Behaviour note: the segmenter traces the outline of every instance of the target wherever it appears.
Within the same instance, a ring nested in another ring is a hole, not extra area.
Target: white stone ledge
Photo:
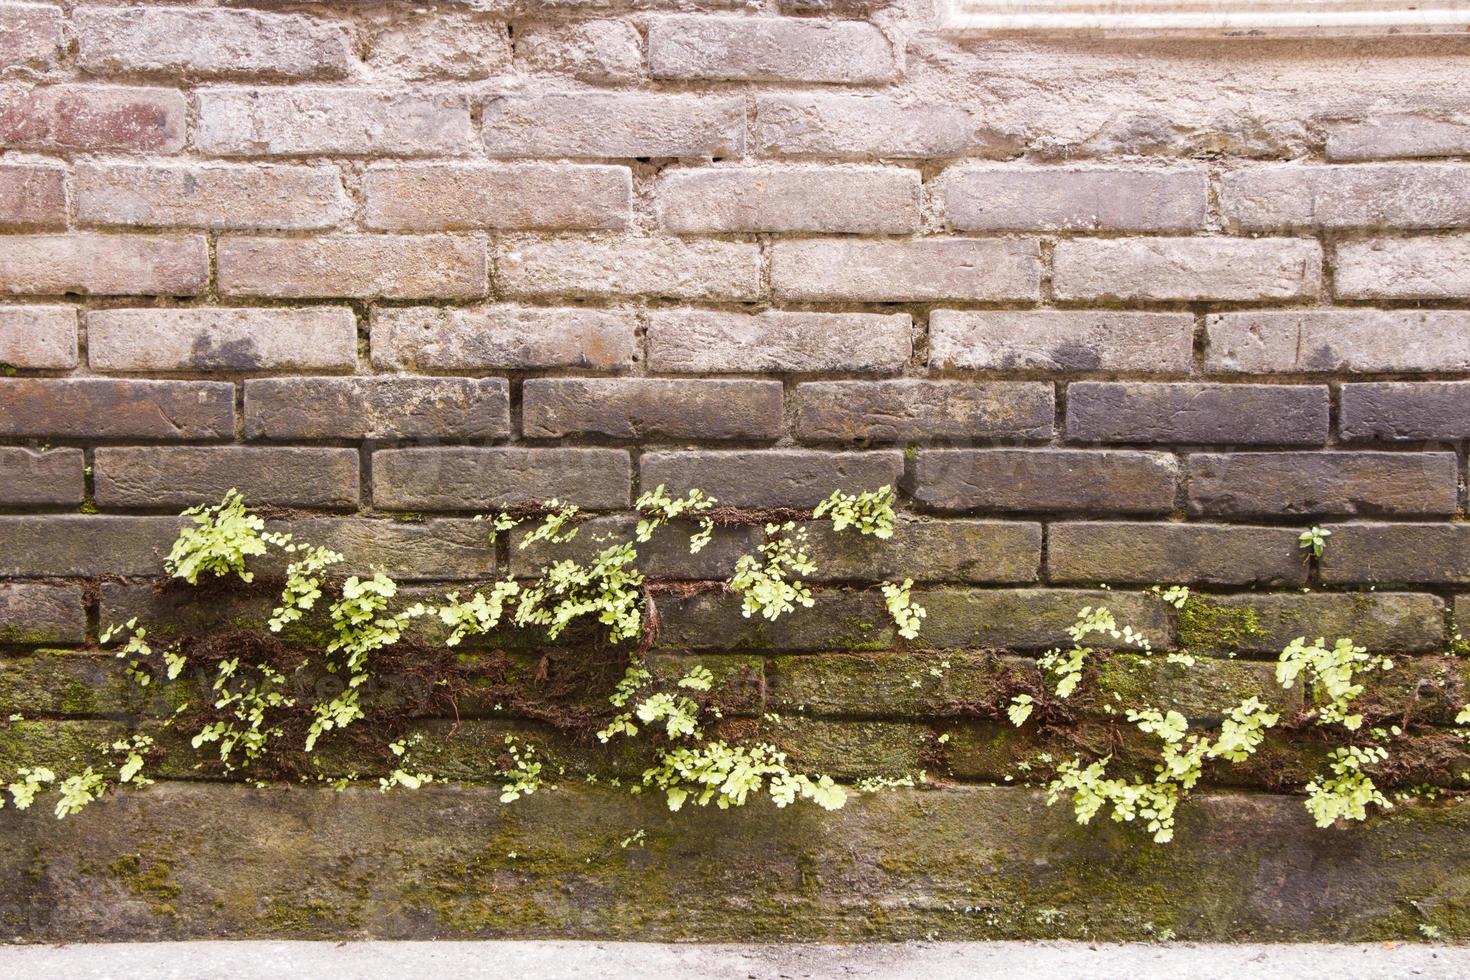
[[[1470,2],[1426,3],[1403,0],[1168,0],[941,0],[940,30],[947,33],[1101,33],[1127,35],[1172,34],[1220,35],[1241,34],[1307,35],[1336,34],[1446,33],[1470,30]]]

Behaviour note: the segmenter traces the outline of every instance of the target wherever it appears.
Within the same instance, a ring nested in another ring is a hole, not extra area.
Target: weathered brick
[[[1328,124],[1325,150],[1328,160],[1344,161],[1451,156],[1470,154],[1470,123],[1462,119],[1439,119],[1407,113],[1370,118],[1360,121],[1347,121]]]
[[[587,92],[583,93],[511,94],[491,96],[484,105],[482,128],[485,151],[490,157],[562,157],[571,158],[712,157],[740,156],[745,144],[745,105],[741,98],[661,94]]]
[[[468,153],[473,138],[469,108],[463,97],[448,93],[410,94],[347,88],[296,87],[284,88],[205,88],[197,91],[198,125],[194,143],[205,153],[224,156],[291,155],[432,156]]]
[[[689,538],[699,527],[680,521],[664,525],[653,532],[649,542],[634,542],[639,556],[635,567],[654,580],[727,580],[734,572],[735,564],[742,555],[754,553],[764,539],[759,526],[716,527],[709,543],[697,553],[690,553]],[[538,522],[525,523],[510,531],[509,557],[511,574],[520,577],[534,576],[553,561],[569,559],[587,563],[601,550],[615,544],[634,541],[637,521],[635,517],[619,515],[596,518],[578,526],[578,532],[571,541],[557,544],[541,541],[522,548],[522,543]]]
[[[292,533],[297,540],[323,545],[343,554],[345,562],[332,570],[341,574],[360,574],[380,570],[398,580],[488,579],[496,575],[496,557],[484,522],[462,519],[438,519],[413,522],[345,517],[320,517],[268,523],[267,528]]]
[[[1173,633],[1163,603],[1151,596],[1117,592],[1068,589],[930,590],[915,590],[913,598],[928,611],[921,636],[924,642],[936,648],[994,648],[1020,650],[1040,650],[1068,643],[1066,631],[1083,607],[1105,606],[1114,613],[1119,623],[1130,625],[1159,649],[1170,647]],[[1123,642],[1101,638],[1096,644],[1103,647],[1126,646]]]
[[[69,369],[78,365],[78,324],[75,308],[60,306],[0,306],[0,364],[22,369]]]
[[[764,156],[804,156],[853,159],[927,159],[957,157],[1005,158],[1019,155],[1023,146],[1017,137],[991,129],[979,115],[959,105],[942,102],[909,104],[889,98],[818,93],[761,95],[756,102],[753,139],[757,152]]]
[[[874,24],[857,21],[759,17],[715,17],[677,15],[652,19],[649,29],[649,70],[655,78],[855,83],[888,81],[898,76],[898,65],[891,43]]]
[[[238,489],[250,504],[324,508],[355,508],[359,501],[359,457],[355,449],[217,446],[213,447],[103,447],[95,450],[95,500],[102,507],[127,507],[180,508],[219,501],[231,488]]]
[[[131,517],[88,515],[0,516],[0,575],[28,577],[76,577],[106,575],[158,575],[183,522],[178,517]]]
[[[82,450],[60,448],[44,450],[0,446],[0,505],[11,506],[44,505],[76,505],[82,502],[84,493]]]
[[[975,231],[1001,231],[1078,230],[1184,232],[1203,229],[1208,199],[1208,184],[1205,172],[1123,169],[1088,169],[1057,167],[1019,168],[963,168],[945,173],[942,182],[947,218],[955,229]]]
[[[1384,383],[1343,385],[1340,432],[1344,439],[1390,441],[1457,440],[1470,438],[1470,382],[1423,382],[1419,383]]]
[[[333,227],[343,220],[348,206],[336,168],[238,164],[80,164],[74,169],[78,219],[82,224],[101,225],[178,226],[224,229],[262,229],[305,230]]]
[[[17,149],[98,151],[102,150],[176,152],[184,146],[186,110],[183,94],[173,89],[65,84],[39,87],[6,86],[0,89],[0,145]]]
[[[883,540],[849,531],[833,532],[827,522],[807,522],[809,552],[818,569],[810,580],[867,582],[911,578],[919,582],[996,583],[1028,583],[1038,579],[1042,545],[1042,526],[1027,522],[968,520],[935,520],[902,518],[896,521],[891,538]]]
[[[614,370],[631,366],[637,354],[636,324],[631,314],[625,311],[497,305],[466,308],[426,307],[374,308],[371,339],[373,365],[379,368],[433,371],[475,369],[531,369],[569,367],[597,370]]]
[[[1187,373],[1191,369],[1195,320],[1190,314],[1093,311],[977,311],[933,310],[929,320],[929,365],[931,369],[1058,371],[1132,371],[1156,373]]]
[[[1313,309],[1215,314],[1206,318],[1207,349],[1205,363],[1208,371],[1246,373],[1326,373],[1444,371],[1470,371],[1470,312],[1450,311],[1341,309]]]
[[[664,379],[589,379],[549,378],[527,380],[523,387],[523,435],[528,438],[549,438],[589,434],[621,439],[761,440],[779,438],[783,424],[783,393],[780,381]]]
[[[49,69],[58,61],[62,51],[62,11],[57,6],[25,3],[0,3],[0,64],[10,68],[25,67],[39,69]]]
[[[171,440],[232,438],[234,433],[234,385],[224,382],[79,379],[0,379],[0,435],[101,439],[134,438]]]
[[[1225,174],[1220,198],[1227,222],[1234,228],[1251,231],[1278,229],[1338,229],[1371,227],[1432,228],[1470,226],[1470,171],[1457,164],[1423,164],[1339,166],[1310,164],[1249,168]]]
[[[83,7],[74,13],[72,25],[78,42],[78,64],[83,70],[96,75],[149,73],[191,77],[268,76],[291,78],[335,78],[347,75],[353,62],[345,26],[315,18],[240,10],[171,8],[166,6]]]
[[[86,313],[89,365],[97,371],[231,371],[294,370],[351,371],[356,365],[356,319],[350,309],[342,307],[262,308],[201,308],[92,310]]]
[[[640,485],[648,489],[664,483],[672,496],[681,496],[691,489],[701,489],[716,496],[722,505],[745,508],[813,508],[837,489],[849,492],[869,491],[897,483],[903,471],[903,455],[898,450],[863,452],[827,452],[785,449],[750,451],[645,452],[640,459]]]
[[[1393,583],[1470,583],[1470,524],[1377,524],[1353,523],[1328,526],[1332,533],[1321,560],[1321,573],[1324,583],[1388,584]]]
[[[473,511],[540,503],[551,497],[589,509],[612,509],[628,507],[631,482],[631,463],[627,451],[614,449],[514,448],[443,448],[381,450],[372,455],[374,504],[387,509]]]
[[[658,217],[663,228],[674,233],[775,232],[806,232],[900,234],[918,230],[921,181],[919,171],[894,168],[837,168],[741,167],[668,171],[659,181],[657,189]]]
[[[412,10],[395,10],[387,21],[373,31],[368,41],[366,63],[373,73],[381,76],[411,80],[444,78],[455,79],[484,79],[503,73],[510,67],[512,52],[509,33],[505,23],[480,15],[433,8],[417,8]]]
[[[945,511],[1046,512],[1080,511],[1109,513],[1162,514],[1173,510],[1179,466],[1171,455],[1145,452],[1074,450],[987,450],[959,449],[920,451],[917,456],[914,499],[925,506]]]
[[[65,172],[61,167],[38,165],[10,165],[0,165],[0,226],[60,227],[66,225],[66,196],[64,184]]]
[[[332,438],[343,439],[495,438],[509,436],[509,387],[504,379],[361,377],[251,379],[244,386],[245,434],[248,439]]]
[[[754,300],[761,293],[761,255],[755,244],[714,241],[687,242],[668,238],[581,238],[565,236],[547,239],[511,239],[500,243],[495,268],[497,285],[509,296],[574,295],[586,296],[643,295],[696,300]]]
[[[34,583],[0,583],[0,643],[15,644],[79,643],[85,638],[86,619],[81,586]]]
[[[1403,239],[1384,239],[1341,243],[1336,250],[1335,291],[1339,297],[1357,299],[1459,299],[1470,297],[1470,238],[1445,235]]]
[[[1077,239],[1058,242],[1054,254],[1054,282],[1057,298],[1067,300],[1180,301],[1284,299],[1317,296],[1322,268],[1322,248],[1316,241],[1303,239],[1153,238],[1124,238],[1103,240]]]
[[[1066,583],[1168,583],[1293,586],[1306,584],[1308,565],[1300,549],[1297,529],[1203,524],[1090,522],[1051,524],[1048,531],[1047,570],[1050,581]]]
[[[340,235],[297,239],[253,237],[222,238],[217,246],[219,292],[228,295],[261,296],[290,298],[341,297],[404,299],[428,298],[465,299],[484,296],[488,288],[488,263],[485,240],[476,235]]]
[[[1180,616],[1180,644],[1194,652],[1277,654],[1298,637],[1323,638],[1330,644],[1345,636],[1377,653],[1434,651],[1443,648],[1445,601],[1430,595],[1365,593],[1351,594],[1323,594],[1239,595],[1197,595],[1191,598]]]
[[[632,176],[626,167],[529,163],[488,166],[444,164],[373,167],[363,176],[367,226],[382,230],[435,231],[482,228],[505,229],[624,229],[631,218]]]
[[[195,235],[115,235],[73,232],[68,234],[0,236],[0,294],[33,295],[72,293],[102,295],[196,295],[204,291],[208,277],[208,256],[205,238]]]
[[[1188,504],[1191,514],[1226,516],[1351,515],[1450,515],[1456,512],[1458,492],[1458,465],[1454,453],[1323,452],[1200,454],[1188,456],[1189,476]]]
[[[1329,426],[1329,392],[1325,386],[1300,386],[1232,384],[1075,382],[1067,387],[1067,438],[1085,442],[1274,445],[1321,445],[1326,442]]]
[[[672,595],[658,600],[660,626],[656,647],[664,649],[731,651],[765,650],[778,651],[877,650],[892,649],[896,634],[878,593],[817,592],[815,609],[801,609],[772,623],[759,616],[743,617],[741,596],[725,590],[686,596]]]
[[[786,300],[837,300],[857,302],[921,301],[954,299],[984,301],[1034,301],[1040,299],[1040,257],[1038,244],[1031,240],[980,239],[953,238],[910,241],[805,240],[776,242],[772,249],[771,278],[774,294]]]
[[[1024,441],[1047,441],[1053,436],[1055,411],[1053,385],[1044,383],[1010,382],[979,383],[909,379],[888,381],[842,381],[805,383],[797,386],[795,433],[804,442],[921,442],[946,439]]]
[[[778,373],[841,372],[891,374],[901,371],[912,353],[912,319],[906,314],[828,313],[767,311],[757,314],[702,310],[652,310],[647,333],[649,367],[662,372],[732,373],[763,372]]]
[[[516,29],[516,60],[523,69],[536,74],[562,75],[589,82],[626,82],[637,78],[643,70],[642,39],[635,27],[629,21],[608,19],[569,23],[533,23]]]

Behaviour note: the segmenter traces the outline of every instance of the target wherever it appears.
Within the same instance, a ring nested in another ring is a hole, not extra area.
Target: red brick
[[[0,88],[0,146],[45,150],[107,150],[175,152],[184,146],[186,109],[183,95],[173,89],[68,84],[28,88],[19,85]]]
[[[62,227],[66,222],[66,198],[64,186],[65,171],[60,167],[36,165],[0,165],[0,226]]]

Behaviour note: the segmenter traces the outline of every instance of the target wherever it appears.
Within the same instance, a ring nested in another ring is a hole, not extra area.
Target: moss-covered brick
[[[1160,650],[1168,646],[1173,633],[1163,603],[1152,596],[1134,593],[1065,589],[1000,589],[996,590],[915,590],[913,598],[929,612],[921,633],[922,643],[941,648],[996,648],[1034,650],[1069,645],[1066,629],[1074,623],[1081,608],[1104,606],[1112,610],[1120,626],[1130,625]],[[1090,645],[1107,646],[1115,644],[1109,637],[1091,637]]]
[[[0,645],[29,645],[79,643],[85,638],[86,619],[81,586],[17,582],[0,584]]]
[[[638,569],[652,579],[697,580],[727,579],[733,574],[735,563],[741,555],[753,552],[764,539],[759,526],[716,527],[710,542],[696,554],[689,553],[689,537],[700,529],[693,522],[677,521],[656,529],[648,542],[635,543],[639,554]],[[528,521],[510,532],[510,572],[520,578],[537,576],[551,562],[566,559],[588,562],[601,550],[612,545],[634,541],[637,519],[629,514],[594,519],[578,526],[576,536],[570,541],[559,544],[537,542],[523,549],[520,545],[539,521]]]
[[[1179,645],[1193,651],[1251,654],[1277,654],[1296,637],[1325,638],[1329,643],[1346,636],[1376,652],[1442,650],[1445,642],[1445,603],[1436,596],[1416,594],[1363,593],[1347,594],[1315,593],[1311,594],[1286,593],[1267,595],[1195,595],[1177,614]]]
[[[759,614],[743,617],[741,597],[733,592],[708,592],[686,597],[659,598],[660,630],[657,641],[659,648],[733,651],[880,650],[892,648],[896,637],[881,595],[876,591],[816,591],[812,608],[799,607],[774,622],[765,621]]]
[[[912,579],[921,582],[992,583],[1030,583],[1038,579],[1042,537],[1041,526],[1037,523],[969,520],[929,520],[901,518],[895,522],[892,537],[885,540],[862,535],[851,529],[835,534],[827,522],[808,522],[809,552],[819,571],[810,577],[816,581],[863,581]]]

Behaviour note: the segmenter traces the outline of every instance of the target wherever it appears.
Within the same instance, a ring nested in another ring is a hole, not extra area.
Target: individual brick
[[[1458,463],[1453,453],[1323,452],[1233,453],[1189,455],[1188,507],[1191,514],[1235,517],[1306,515],[1453,515],[1458,507]]]
[[[678,234],[749,232],[805,232],[895,234],[910,233],[918,229],[921,177],[917,170],[893,168],[800,168],[756,166],[667,171],[656,187],[659,222],[665,230]]]
[[[1042,525],[1026,522],[969,520],[934,520],[901,518],[895,522],[892,536],[885,541],[849,530],[835,533],[827,522],[806,522],[809,554],[818,567],[810,580],[867,582],[911,578],[918,582],[948,582],[982,584],[1035,582],[1039,575],[1042,545]]]
[[[488,166],[451,164],[388,165],[370,168],[363,176],[367,225],[375,229],[395,231],[438,231],[482,228],[503,229],[624,229],[631,215],[632,183],[630,171],[626,167],[529,163]]]
[[[666,524],[653,531],[649,541],[636,543],[638,558],[636,566],[642,573],[655,580],[713,581],[730,579],[740,556],[755,553],[764,539],[761,527],[751,525],[714,528],[709,544],[696,553],[690,553],[689,538],[700,529],[690,522],[679,521]],[[637,518],[620,515],[595,518],[578,526],[578,533],[571,541],[562,543],[538,542],[522,547],[522,543],[538,524],[535,520],[524,523],[510,531],[509,554],[511,574],[517,577],[536,576],[553,561],[569,559],[588,564],[601,550],[617,543],[635,541]]]
[[[62,27],[62,12],[58,6],[24,3],[0,3],[0,64],[10,68],[28,68],[44,70],[54,66],[62,53],[63,40]]]
[[[504,73],[511,65],[512,47],[506,23],[478,15],[428,8],[420,8],[409,11],[395,10],[389,20],[372,31],[367,44],[366,64],[375,75],[406,80],[451,79],[484,79]]]
[[[516,29],[516,59],[522,69],[537,74],[561,75],[588,82],[626,82],[639,78],[643,68],[642,39],[635,27],[626,20],[607,19],[568,23],[534,23]]]
[[[387,509],[473,511],[540,503],[551,498],[596,511],[628,507],[631,482],[631,461],[625,449],[546,448],[486,448],[446,447],[382,450],[372,454],[374,505]]]
[[[525,438],[554,438],[572,435],[597,435],[620,439],[761,440],[779,438],[783,425],[783,390],[780,381],[738,381],[646,378],[602,379],[543,378],[526,380],[523,386],[522,430]]]
[[[946,214],[952,228],[970,231],[1032,231],[1053,230],[1181,232],[1203,230],[1208,200],[1208,177],[1202,170],[1176,171],[1111,168],[1088,169],[1064,167],[1009,168],[991,167],[958,169],[944,173],[942,180]]]
[[[268,523],[267,529],[293,534],[297,540],[325,546],[343,555],[346,561],[332,570],[339,574],[371,574],[378,569],[396,580],[486,580],[496,575],[497,565],[485,522],[466,519],[439,519],[414,522],[346,517],[320,517]]]
[[[1165,514],[1173,510],[1179,466],[1171,455],[1147,452],[1039,449],[1035,450],[958,449],[918,451],[913,498],[923,506],[942,511],[1053,512],[1080,511],[1125,514]]]
[[[66,196],[64,184],[65,170],[56,166],[21,164],[0,164],[0,226],[25,227],[63,227],[66,223]],[[0,29],[0,39],[4,36]]]
[[[564,295],[589,296],[644,295],[691,300],[754,300],[761,293],[761,255],[756,244],[715,241],[688,242],[669,238],[581,238],[566,236],[547,239],[514,239],[501,242],[495,269],[497,285],[509,296]]]
[[[1308,565],[1300,549],[1297,529],[1201,524],[1114,522],[1054,523],[1048,528],[1047,570],[1050,581],[1062,583],[1187,583],[1192,584],[1297,586],[1306,584]]]
[[[520,369],[571,367],[595,370],[616,370],[632,366],[638,351],[635,320],[629,312],[575,308],[551,308],[497,305],[466,308],[434,307],[378,307],[373,310],[371,333],[372,362],[377,368],[434,371]]]
[[[915,591],[913,599],[928,610],[922,633],[923,642],[937,649],[973,648],[978,649],[1041,650],[1068,643],[1066,629],[1074,623],[1083,607],[1104,605],[1114,613],[1119,624],[1127,624],[1161,650],[1171,646],[1172,630],[1162,602],[1151,596],[1105,591],[1066,589],[930,590]],[[1089,642],[1104,647],[1128,646],[1124,641],[1093,637]]]
[[[0,379],[0,435],[97,439],[136,438],[167,440],[197,440],[234,438],[234,385],[225,382],[92,379],[10,379]]]
[[[1318,294],[1322,268],[1322,249],[1316,241],[1303,239],[1153,238],[1120,238],[1116,239],[1074,239],[1057,242],[1054,253],[1054,285],[1057,298],[1065,300],[1174,301],[1230,300],[1241,301],[1310,297]]]
[[[923,442],[946,439],[1028,441],[1049,441],[1053,435],[1055,411],[1053,385],[1045,383],[1013,382],[979,383],[908,379],[888,381],[841,381],[804,383],[797,387],[795,434],[803,442]]]
[[[226,295],[292,298],[337,297],[404,299],[434,298],[466,299],[484,296],[488,289],[488,262],[485,239],[474,235],[341,235],[303,238],[227,237],[217,243],[219,292]]]
[[[653,310],[647,331],[649,368],[662,372],[729,373],[793,373],[834,372],[890,374],[901,372],[912,354],[912,318],[907,314],[832,313],[766,311],[756,314],[703,310]]]
[[[888,81],[898,76],[898,66],[892,45],[877,27],[866,22],[770,17],[719,17],[677,15],[653,18],[649,27],[649,69],[654,78],[798,82],[864,83]]]
[[[363,377],[248,379],[244,386],[245,434],[247,439],[318,439],[500,438],[510,435],[508,383],[502,379]]]
[[[85,639],[86,617],[81,586],[34,583],[0,583],[0,644],[19,644],[80,643]]]
[[[1329,392],[1325,386],[1109,382],[1074,382],[1067,387],[1067,438],[1083,442],[1270,445],[1323,445],[1329,430]]]
[[[79,222],[94,225],[177,226],[222,229],[311,230],[335,226],[343,220],[348,206],[336,168],[245,164],[77,164],[73,172]]]
[[[946,300],[1005,301],[1035,301],[1040,299],[1040,256],[1038,244],[1032,240],[980,239],[953,238],[910,241],[885,241],[822,239],[777,242],[772,246],[771,272],[772,290],[778,298],[789,300],[830,300],[856,302],[888,302]]]
[[[92,515],[30,515],[13,517],[0,516],[0,575],[20,577],[73,577],[147,575],[158,575],[183,523],[178,517],[131,517]]]
[[[174,153],[184,146],[187,107],[183,95],[174,89],[63,84],[37,87],[0,86],[0,144],[12,149],[101,151],[106,150]]]
[[[216,446],[212,447],[103,447],[96,450],[94,460],[96,502],[103,507],[188,507],[221,499],[230,489],[237,489],[253,506],[262,504],[327,509],[355,508],[359,501],[359,459],[356,449]]]
[[[1470,225],[1470,171],[1457,164],[1346,165],[1295,165],[1252,167],[1225,174],[1220,199],[1228,225],[1247,232],[1280,229],[1344,229],[1386,226],[1396,228],[1440,228]]]
[[[1455,441],[1470,438],[1470,382],[1439,382],[1397,383],[1344,384],[1341,389],[1340,434],[1345,440],[1412,441],[1434,440]]]
[[[74,293],[96,295],[151,295],[192,296],[205,291],[209,269],[206,239],[197,235],[115,235],[75,232],[66,234],[0,236],[0,294],[35,295]]]
[[[1382,239],[1341,243],[1336,250],[1335,291],[1338,297],[1353,299],[1462,299],[1470,296],[1470,238],[1444,235],[1402,239]]]
[[[880,596],[875,592],[817,592],[814,608],[769,622],[759,616],[745,617],[742,613],[742,600],[738,594],[725,590],[684,596],[676,594],[658,599],[660,622],[656,648],[671,650],[705,650],[736,652],[759,650],[794,652],[842,650],[892,650],[896,637]]]
[[[753,141],[760,156],[803,156],[850,159],[938,159],[954,157],[1005,158],[1020,155],[1023,146],[1017,137],[990,129],[979,115],[959,105],[942,102],[910,104],[884,97],[812,93],[761,95],[756,100]]]
[[[91,310],[86,313],[89,364],[96,371],[294,371],[299,370],[350,371],[356,367],[357,345],[356,318],[347,307],[261,308],[200,308]]]
[[[1397,583],[1456,584],[1470,583],[1470,524],[1377,524],[1353,523],[1328,526],[1332,533],[1320,563],[1323,581],[1328,583],[1383,584]]]
[[[1345,636],[1377,653],[1427,652],[1442,649],[1444,641],[1445,601],[1430,595],[1366,593],[1345,594],[1314,594],[1246,595],[1197,595],[1191,598],[1180,614],[1180,644],[1194,652],[1264,654],[1276,655],[1298,637],[1323,638],[1330,644]]]
[[[1438,119],[1420,115],[1404,113],[1359,120],[1328,124],[1325,150],[1328,160],[1345,161],[1470,155],[1470,122],[1462,119]]]
[[[92,75],[157,74],[203,78],[238,76],[269,76],[287,78],[336,78],[348,75],[353,59],[345,26],[316,18],[241,10],[193,9],[162,6],[133,6],[129,7],[80,7],[73,15],[72,26],[78,40],[78,66]]]
[[[862,492],[897,484],[905,465],[901,451],[841,452],[775,449],[750,451],[687,451],[643,453],[640,462],[640,486],[648,489],[664,483],[672,496],[681,497],[693,488],[714,494],[723,506],[742,508],[813,508],[835,490]]]
[[[1217,373],[1319,373],[1470,371],[1470,313],[1457,311],[1341,309],[1310,309],[1214,314],[1206,318],[1206,369]]]
[[[81,450],[62,448],[35,450],[18,447],[0,446],[0,506],[79,505],[84,498],[83,455]]]
[[[462,97],[449,93],[412,94],[361,89],[296,86],[275,88],[214,87],[197,90],[198,124],[194,142],[203,153],[222,156],[319,155],[416,157],[460,155],[469,151],[473,134],[469,108]]]
[[[1191,370],[1195,321],[1190,314],[1052,310],[1004,311],[933,310],[929,319],[929,367],[936,370],[954,369],[1055,372],[1060,371],[1131,371],[1155,373],[1187,373]]]
[[[486,153],[492,157],[563,157],[567,158],[716,157],[741,156],[745,141],[745,106],[742,98],[664,94],[590,92],[586,93],[508,94],[491,96],[483,106],[482,134]]]
[[[63,306],[0,306],[0,364],[22,369],[70,369],[78,365],[78,326],[76,309]]]

